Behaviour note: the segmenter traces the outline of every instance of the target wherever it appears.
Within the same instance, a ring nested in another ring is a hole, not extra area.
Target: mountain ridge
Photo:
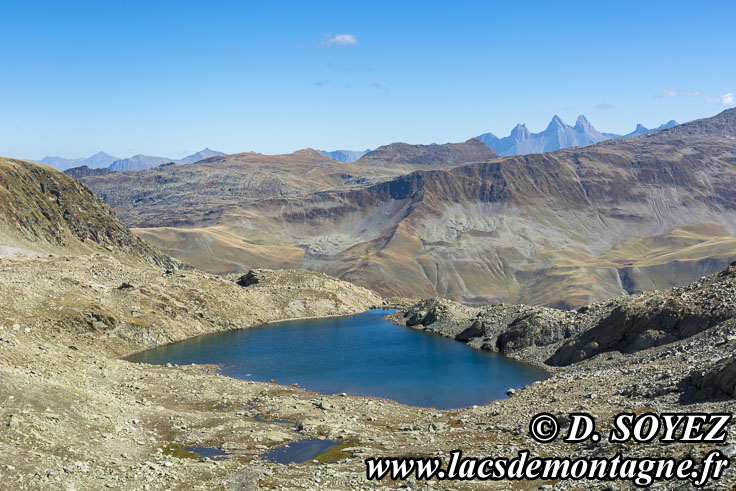
[[[455,165],[469,161],[497,157],[494,152],[476,139],[468,142],[443,145],[412,145],[399,143],[379,148],[355,162],[347,163],[334,160],[313,149],[302,149],[290,154],[266,155],[250,152],[210,158],[187,166],[169,166],[129,173],[117,173],[101,176],[84,176],[80,174],[80,178],[106,200],[129,225],[143,227],[200,222],[210,215],[213,209],[240,204],[255,199],[296,196],[339,189],[349,189],[368,186],[422,168]],[[179,207],[189,210],[188,217],[180,216]],[[217,189],[218,193],[201,193],[204,188]]]
[[[530,132],[524,124],[517,124],[507,137],[500,138],[491,133],[485,133],[476,137],[500,155],[505,156],[519,155],[548,152],[571,147],[591,145],[609,139],[637,136],[677,125],[676,121],[672,120],[655,128],[649,129],[638,123],[633,132],[625,135],[620,135],[612,133],[603,133],[596,130],[584,115],[579,115],[574,126],[570,126],[555,114],[543,132],[535,133]]]
[[[102,151],[100,151],[87,158],[68,159],[60,157],[45,157],[36,163],[56,168],[63,171],[73,167],[79,167],[86,166],[92,169],[107,167],[120,158],[109,155]]]
[[[367,153],[358,159],[357,163],[367,165],[381,165],[390,167],[407,166],[413,169],[441,167],[445,167],[473,161],[492,159],[498,156],[495,151],[489,148],[476,138],[472,138],[464,142],[442,144],[416,145],[400,142],[385,145]]]
[[[183,216],[174,214],[143,215],[135,211],[125,217],[138,234],[172,254],[211,271],[226,272],[255,265],[274,268],[281,264],[322,271],[391,296],[440,296],[471,304],[509,302],[558,306],[568,308],[646,288],[669,288],[724,267],[736,257],[736,172],[729,160],[736,150],[736,110],[727,110],[719,115],[635,137],[609,140],[591,146],[570,148],[548,153],[512,156],[439,168],[426,167],[381,182],[345,189],[324,189],[313,193],[262,197],[225,204],[204,214]],[[218,251],[221,262],[209,255],[205,266],[200,249],[205,242]],[[252,244],[237,238],[256,236]]]
[[[206,148],[180,159],[172,159],[165,157],[158,157],[139,154],[126,158],[120,158],[109,155],[102,151],[98,152],[87,158],[68,159],[60,157],[45,157],[39,161],[31,161],[63,171],[74,169],[76,174],[87,172],[79,169],[86,167],[91,170],[106,168],[114,172],[121,172],[153,168],[166,163],[173,162],[177,164],[189,164],[213,157],[226,155],[224,153]]]
[[[21,160],[0,158],[0,175],[3,185],[0,189],[0,231],[6,246],[36,255],[44,253],[64,251],[118,253],[124,256],[158,265],[173,265],[170,259],[133,234],[114,214],[111,209],[84,184],[55,169]]]

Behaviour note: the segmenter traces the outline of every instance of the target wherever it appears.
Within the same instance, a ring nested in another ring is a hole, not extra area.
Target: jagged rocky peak
[[[623,135],[611,133],[600,133],[582,114],[577,117],[575,125],[571,126],[564,122],[558,115],[554,115],[544,131],[537,133],[530,132],[524,124],[517,124],[512,130],[508,137],[499,138],[491,133],[481,134],[478,138],[485,144],[502,156],[547,152],[571,147],[591,145],[612,138],[619,138]],[[624,136],[637,136],[659,130],[673,127],[678,124],[672,120],[654,129],[650,129],[638,124],[635,131]]]
[[[524,140],[528,139],[531,134],[527,128],[525,124],[517,124],[512,130],[510,136],[516,140]]]
[[[547,127],[547,131],[552,130],[554,130],[560,128],[567,128],[569,127],[558,115],[554,115]]]
[[[585,117],[585,116],[581,114],[577,117],[576,123],[574,127],[577,131],[586,131],[592,129],[592,125],[590,123]]]

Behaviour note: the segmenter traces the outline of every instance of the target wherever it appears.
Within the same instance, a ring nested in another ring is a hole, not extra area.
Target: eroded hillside
[[[347,163],[334,160],[315,150],[307,149],[284,155],[266,155],[255,153],[243,153],[213,157],[185,166],[165,166],[142,171],[103,174],[78,176],[102,197],[128,225],[138,227],[196,227],[219,221],[224,210],[267,198],[298,196],[330,190],[360,188],[420,169],[448,166],[496,157],[496,153],[474,138],[464,143],[437,145],[410,145],[399,143],[381,147],[365,155],[359,161]]]
[[[318,270],[369,287],[385,295],[440,296],[471,304],[514,302],[571,307],[646,289],[671,287],[720,270],[736,257],[736,109],[715,116],[634,138],[607,141],[593,146],[499,159],[416,172],[369,186],[253,200],[218,208],[208,219],[179,226],[138,228],[136,232],[169,253],[214,272],[244,271],[251,266],[288,266]]]

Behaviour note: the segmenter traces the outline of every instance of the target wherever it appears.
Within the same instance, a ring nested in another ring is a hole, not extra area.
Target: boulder
[[[259,278],[253,269],[246,274],[242,276],[238,279],[236,283],[243,288],[258,284],[260,282],[260,278]]]
[[[709,370],[697,372],[691,375],[690,380],[693,386],[698,391],[697,398],[713,398],[725,395],[736,399],[736,357],[732,357],[719,362]]]

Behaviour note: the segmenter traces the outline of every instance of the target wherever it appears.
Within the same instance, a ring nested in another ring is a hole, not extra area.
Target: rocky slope
[[[554,374],[549,380],[536,384],[549,390],[545,398],[542,391],[534,391],[554,414],[557,404],[574,391],[579,398],[579,409],[600,414],[611,410],[618,412],[633,401],[649,401],[646,406],[655,410],[722,412],[732,413],[736,405],[736,261],[726,269],[682,287],[617,298],[571,311],[521,305],[491,305],[475,308],[440,299],[427,299],[402,309],[388,317],[397,324],[450,337],[479,349],[492,351],[550,368]],[[605,443],[596,453],[606,454],[615,450]],[[722,490],[734,485],[722,483]],[[728,452],[734,453],[736,448],[730,446]]]
[[[695,338],[705,332],[721,334],[736,326],[736,261],[725,270],[685,286],[668,290],[650,291],[635,295],[615,298],[603,303],[590,304],[574,311],[522,305],[493,305],[472,308],[441,299],[424,300],[391,315],[392,321],[405,326],[430,331],[465,342],[476,348],[495,352],[552,367],[567,366],[613,353],[631,354]],[[701,351],[715,353],[713,345],[701,345]],[[724,361],[714,357],[708,364],[715,366]],[[720,370],[731,373],[725,364]]]
[[[47,167],[17,160],[0,158],[0,232],[2,239],[0,253],[0,258],[14,250],[33,255],[49,253],[61,254],[106,252],[126,260],[132,259],[160,266],[175,267],[177,263],[131,233],[127,227],[117,218],[106,204],[84,185],[62,173]]]

